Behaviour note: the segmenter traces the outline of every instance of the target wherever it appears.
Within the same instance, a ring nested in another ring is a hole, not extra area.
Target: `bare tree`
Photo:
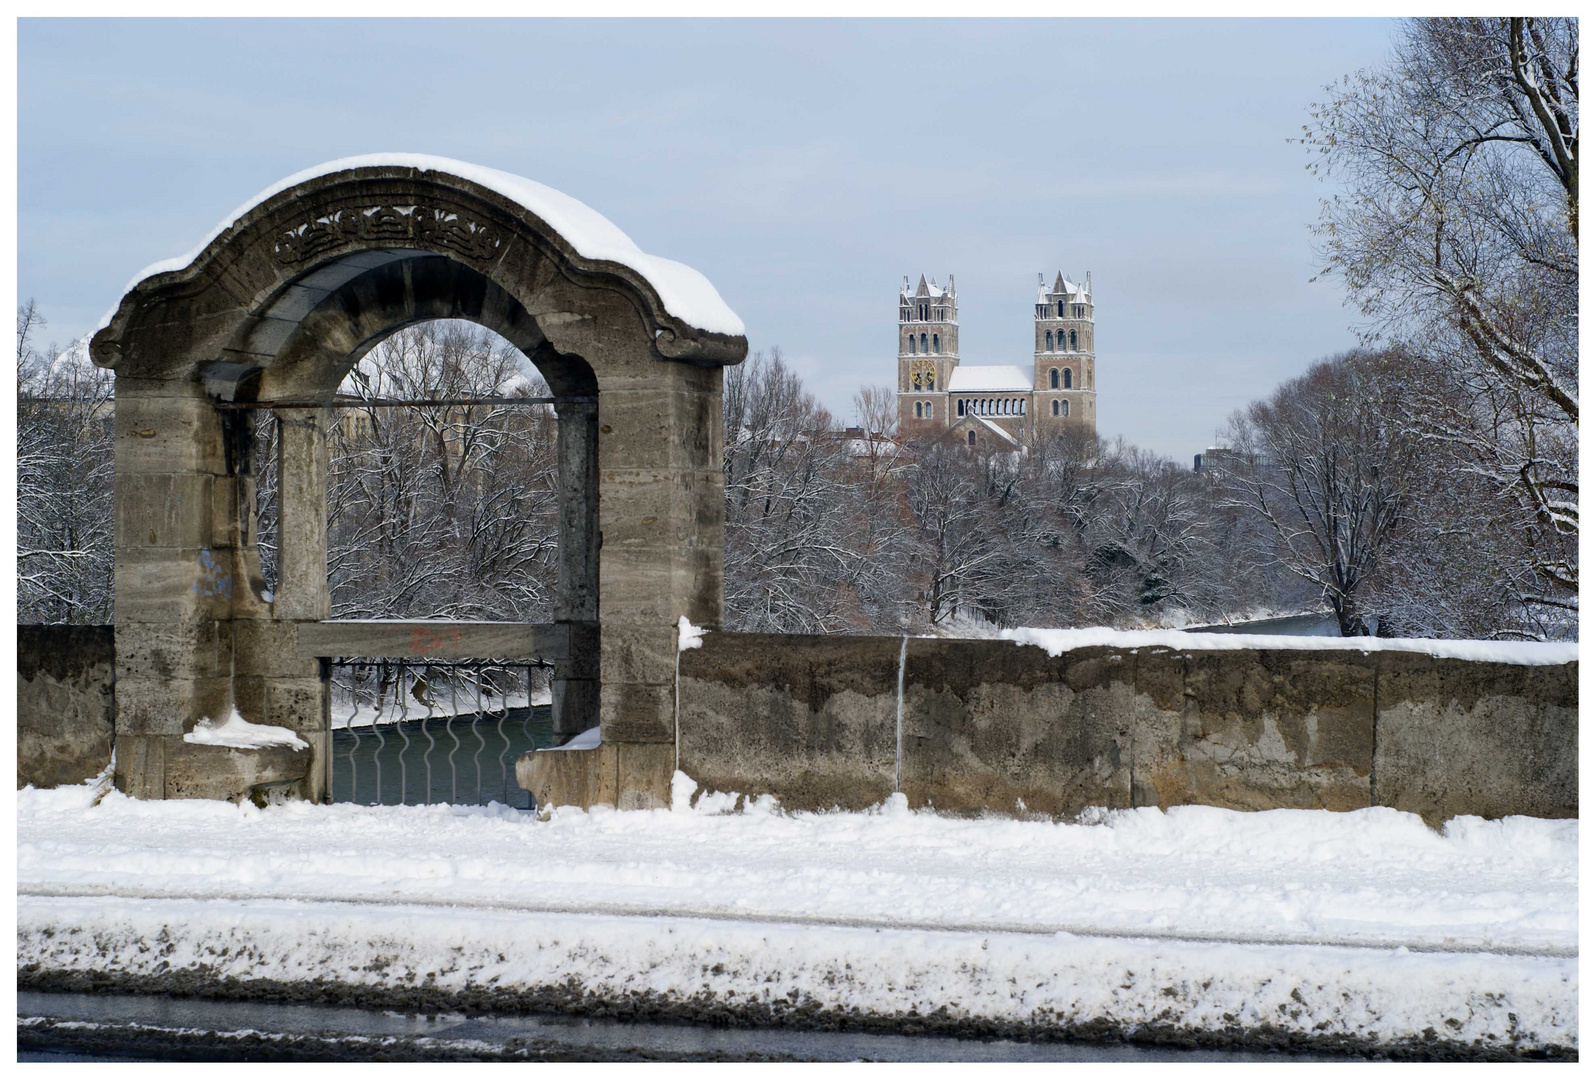
[[[1285,383],[1269,398],[1233,415],[1228,433],[1232,453],[1217,460],[1231,484],[1230,498],[1265,521],[1276,557],[1286,570],[1316,587],[1336,615],[1343,637],[1369,633],[1363,604],[1370,580],[1383,569],[1409,508],[1409,481],[1416,462],[1413,434],[1388,420],[1398,411],[1392,401],[1398,381],[1388,371],[1399,360],[1389,354],[1355,351],[1315,365],[1303,376]]]
[[[53,345],[42,352],[34,345],[37,332],[47,323],[32,299],[19,309],[17,338],[18,390],[18,617],[20,622],[101,623],[112,620],[113,534],[112,374],[94,367],[81,340],[64,351]]]
[[[1412,420],[1424,436],[1453,444],[1483,489],[1517,499],[1521,511],[1503,527],[1535,533],[1525,552],[1533,576],[1515,575],[1515,603],[1572,609],[1577,605],[1578,265],[1578,30],[1575,18],[1447,18],[1408,21],[1389,64],[1331,86],[1331,100],[1313,108],[1304,141],[1316,156],[1314,166],[1340,182],[1345,191],[1326,202],[1318,229],[1328,271],[1342,275],[1370,324],[1369,335],[1389,335],[1437,365],[1413,401]]]
[[[1174,609],[1207,613],[1216,609],[1220,583],[1210,570],[1215,566],[1210,522],[1197,477],[1164,458],[1120,443],[1097,466],[1100,490],[1085,525],[1086,571],[1100,584],[1096,607],[1101,616],[1111,619],[1132,616],[1152,617]]]
[[[329,478],[329,583],[338,617],[418,616],[542,620],[548,617],[557,570],[557,467],[554,451],[555,419],[547,406],[472,405],[342,410],[331,436],[332,462]],[[392,335],[363,359],[344,382],[344,392],[365,399],[462,399],[547,394],[540,381],[523,379],[523,360],[510,344],[466,323],[428,323]]]

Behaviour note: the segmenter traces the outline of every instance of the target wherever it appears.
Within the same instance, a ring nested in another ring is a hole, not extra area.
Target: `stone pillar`
[[[230,705],[234,645],[230,620],[235,589],[241,587],[233,545],[235,505],[224,449],[220,417],[196,382],[117,379],[115,432],[116,750],[116,786],[138,798],[165,798],[169,790],[167,762],[183,752],[182,734],[203,718],[221,719]]]
[[[556,664],[552,686],[552,715],[555,737],[563,740],[599,723],[599,656],[598,625],[599,606],[598,457],[598,409],[596,403],[563,403],[558,406],[557,451],[559,475],[559,575],[553,613],[554,622],[569,626],[570,658]]]
[[[679,616],[710,629],[719,629],[723,598],[724,498],[721,452],[721,370],[657,361],[631,377],[602,384],[599,398],[600,650],[601,741],[616,746],[616,794],[620,807],[668,806],[675,737],[675,667]]]
[[[269,605],[261,605],[258,618],[240,619],[236,625],[238,644],[238,691],[240,712],[250,721],[293,729],[312,747],[312,764],[298,794],[313,801],[325,801],[330,791],[329,694],[321,663],[297,656],[297,623],[322,621],[331,615],[327,582],[327,537],[328,409],[275,410],[278,428],[279,526],[278,579]]]

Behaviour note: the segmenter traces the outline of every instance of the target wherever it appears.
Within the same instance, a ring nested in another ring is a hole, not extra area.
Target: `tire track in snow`
[[[17,898],[76,898],[239,902],[282,901],[328,906],[488,910],[533,914],[592,915],[631,918],[676,918],[756,924],[962,933],[1049,936],[1065,934],[1081,937],[1263,946],[1318,946],[1386,951],[1406,948],[1409,952],[1565,959],[1578,959],[1578,946],[1497,944],[1492,942],[1420,941],[1388,937],[1332,936],[1281,933],[1255,935],[1059,923],[957,922],[751,912],[712,906],[655,907],[601,902],[584,905],[474,899],[448,900],[380,895],[305,896],[275,893],[207,892],[131,888],[26,886],[18,884]]]

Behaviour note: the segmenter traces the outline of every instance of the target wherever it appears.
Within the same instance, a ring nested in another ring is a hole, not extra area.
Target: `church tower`
[[[1068,423],[1084,424],[1093,433],[1096,428],[1095,350],[1092,290],[1090,272],[1081,285],[1067,280],[1060,271],[1051,287],[1045,283],[1045,277],[1039,273],[1034,322],[1035,423],[1041,431]]]
[[[948,390],[953,370],[959,365],[958,344],[957,297],[953,275],[949,275],[945,289],[921,275],[917,287],[911,290],[908,278],[904,277],[899,298],[898,408],[899,430],[903,437],[940,432],[950,425]]]

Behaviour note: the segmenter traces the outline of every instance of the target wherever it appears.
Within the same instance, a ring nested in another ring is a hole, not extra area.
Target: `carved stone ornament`
[[[279,234],[274,244],[274,256],[282,265],[301,264],[331,250],[354,243],[415,245],[424,248],[444,248],[476,261],[487,261],[497,256],[505,238],[497,228],[465,217],[453,209],[420,205],[380,206],[340,209],[299,224]]]

